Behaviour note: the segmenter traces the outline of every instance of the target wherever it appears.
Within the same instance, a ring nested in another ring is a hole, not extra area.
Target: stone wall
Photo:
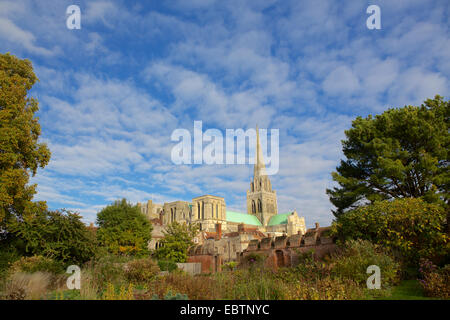
[[[316,229],[309,229],[305,235],[298,234],[290,236],[268,237],[261,240],[251,240],[246,250],[244,250],[240,256],[240,262],[245,262],[247,258],[254,254],[262,255],[265,259],[265,265],[275,270],[281,267],[290,267],[298,265],[301,253],[313,252],[313,258],[319,260],[332,253],[336,250],[336,246],[332,238],[322,235],[326,231],[330,228],[319,228],[317,224]]]

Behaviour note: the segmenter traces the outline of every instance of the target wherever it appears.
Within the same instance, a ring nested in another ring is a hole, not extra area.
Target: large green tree
[[[97,223],[98,227],[97,234],[97,238],[100,244],[106,247],[111,253],[116,254],[133,255],[142,256],[148,253],[148,242],[151,238],[152,226],[150,222],[144,214],[142,214],[138,206],[128,203],[126,199],[117,200],[117,201],[101,210],[97,215]]]
[[[6,231],[6,220],[24,216],[46,208],[45,202],[32,202],[36,186],[28,184],[30,175],[35,175],[38,167],[44,167],[49,162],[50,152],[45,143],[37,143],[40,135],[40,126],[35,114],[38,110],[38,100],[28,96],[28,92],[38,79],[34,73],[30,60],[22,60],[8,53],[0,55],[0,230]]]
[[[167,228],[163,231],[164,235],[163,239],[161,241],[161,247],[157,249],[156,253],[156,257],[161,260],[166,260],[175,262],[180,263],[186,262],[187,258],[187,251],[190,246],[194,245],[193,238],[198,234],[199,228],[197,224],[189,225],[182,223],[178,223],[176,220],[166,227]]]
[[[438,95],[433,99],[428,99],[420,106],[408,106],[390,109],[374,117],[370,115],[366,118],[358,117],[353,121],[351,129],[345,131],[346,139],[342,141],[345,160],[341,160],[340,164],[332,175],[333,179],[339,186],[327,190],[330,200],[337,209],[333,213],[337,217],[346,211],[357,207],[363,204],[372,203],[378,200],[384,200],[398,198],[421,198],[428,202],[438,202],[448,207],[448,189],[450,182],[448,153],[450,140],[449,127],[450,103]]]

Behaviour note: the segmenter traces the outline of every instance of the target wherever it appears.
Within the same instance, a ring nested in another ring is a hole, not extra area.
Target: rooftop
[[[228,222],[243,223],[249,225],[262,226],[261,222],[260,222],[256,216],[250,214],[234,212],[232,211],[226,211],[226,219]]]
[[[292,215],[293,213],[294,212],[290,212],[288,213],[278,214],[271,217],[269,221],[268,226],[271,226],[283,224],[287,224],[288,220],[288,216]]]

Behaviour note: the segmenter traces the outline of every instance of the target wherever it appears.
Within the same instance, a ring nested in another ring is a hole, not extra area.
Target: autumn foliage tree
[[[5,232],[7,220],[11,218],[20,219],[24,216],[46,208],[45,202],[31,202],[36,190],[36,185],[28,185],[30,176],[34,176],[38,168],[42,168],[49,163],[50,152],[45,143],[39,143],[38,139],[41,133],[38,119],[35,115],[39,108],[37,99],[28,96],[28,92],[38,79],[34,73],[31,62],[27,60],[22,60],[8,53],[0,55],[0,229]]]

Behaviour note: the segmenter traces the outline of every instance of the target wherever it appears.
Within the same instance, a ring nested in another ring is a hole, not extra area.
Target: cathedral
[[[175,221],[190,224],[195,223],[199,225],[201,233],[205,239],[211,234],[235,234],[247,229],[257,233],[262,237],[290,236],[296,234],[305,234],[306,230],[304,218],[298,216],[297,212],[278,213],[277,198],[276,192],[273,188],[265,167],[258,128],[256,127],[256,161],[254,168],[253,178],[247,191],[247,213],[242,213],[227,210],[225,198],[212,195],[205,195],[193,198],[191,202],[185,201],[177,201],[161,204],[154,203],[150,199],[146,204],[137,203],[141,210],[153,223],[154,227],[150,248],[155,249],[158,245],[158,238],[163,236],[162,231],[165,226]],[[201,236],[197,241],[202,243]]]

